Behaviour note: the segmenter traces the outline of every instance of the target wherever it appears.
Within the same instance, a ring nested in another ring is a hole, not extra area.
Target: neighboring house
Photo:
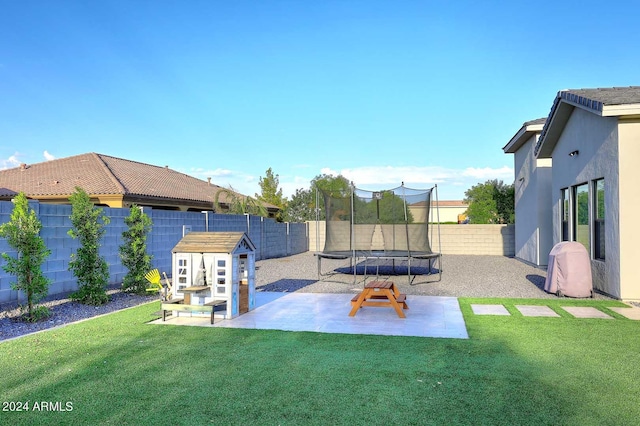
[[[525,122],[519,130],[503,148],[503,152],[514,154],[514,166],[515,180],[514,184],[515,200],[515,257],[537,266],[546,266],[548,262],[548,256],[553,246],[552,225],[552,217],[550,213],[552,163],[550,158],[536,158],[534,151],[547,118],[541,118]]]
[[[464,215],[469,206],[464,201],[458,200],[443,200],[436,202],[432,202],[432,209],[439,208],[435,213],[437,216],[439,213],[439,223],[449,222],[458,223],[459,216]]]
[[[429,222],[438,222],[443,223],[448,222],[452,222],[456,223],[458,220],[458,215],[464,214],[468,207],[468,204],[462,201],[457,200],[437,201],[433,200],[431,203],[431,209],[429,219],[428,217]],[[407,206],[414,217],[424,217],[424,210],[425,202],[420,202]]]
[[[594,288],[619,299],[640,301],[640,284],[636,264],[640,259],[640,226],[637,219],[640,208],[640,186],[637,181],[640,168],[640,87],[617,87],[615,88],[564,90],[558,93],[535,148],[536,159],[552,159],[551,196],[548,207],[552,220],[553,244],[563,241],[577,241],[583,244],[590,253]],[[521,217],[516,217],[517,224]]]
[[[189,211],[219,210],[226,211],[232,201],[228,190],[211,183],[210,179],[204,181],[171,169],[95,153],[88,153],[29,165],[24,164],[12,169],[0,170],[0,200],[9,200],[20,192],[24,192],[27,197],[45,203],[68,204],[70,195],[74,192],[76,187],[81,187],[91,198],[94,204],[111,207],[129,207],[133,204],[159,209]],[[276,215],[278,208],[269,204],[267,208],[270,216]],[[219,192],[220,209],[215,205],[216,196]],[[234,193],[240,199],[245,195]]]

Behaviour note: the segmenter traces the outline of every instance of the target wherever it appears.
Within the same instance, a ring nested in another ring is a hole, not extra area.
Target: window
[[[589,212],[589,185],[586,183],[573,187],[573,240],[579,242],[584,245],[588,252],[590,252],[590,235]]]
[[[570,212],[569,205],[570,207],[569,200],[569,188],[565,188],[561,190],[562,206],[561,205],[562,230],[561,241],[569,241],[569,218]]]
[[[226,294],[226,273],[227,275],[226,266],[226,259],[217,259],[217,266],[216,271],[217,279],[216,294]]]
[[[594,181],[593,187],[594,193],[594,204],[593,209],[595,218],[594,219],[594,259],[605,260],[605,205],[604,194],[605,190],[604,183],[604,179],[599,179]]]
[[[181,284],[187,284],[189,275],[188,263],[188,259],[181,258],[183,259],[178,259],[178,283]]]

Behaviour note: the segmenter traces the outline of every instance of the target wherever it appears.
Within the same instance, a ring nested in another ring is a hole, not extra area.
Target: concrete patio
[[[379,279],[394,281],[402,293],[406,293],[409,308],[405,313],[407,318],[399,318],[392,308],[362,307],[354,317],[349,317],[352,296],[362,290],[365,278],[363,274],[350,275],[346,261],[329,261],[323,264],[323,276],[317,276],[317,260],[312,252],[286,257],[257,261],[256,280],[256,308],[233,319],[225,320],[219,318],[211,325],[209,315],[182,313],[177,317],[169,317],[167,321],[157,320],[152,324],[197,326],[219,328],[241,328],[355,334],[427,337],[466,339],[468,335],[457,297],[491,297],[557,299],[555,295],[542,291],[547,272],[512,258],[497,256],[445,256],[441,280],[437,281],[437,275],[420,275],[410,285],[406,275],[391,275],[387,264],[377,270],[384,273]],[[555,314],[541,301],[541,306],[523,306],[518,308],[523,316],[549,317],[552,321]],[[502,305],[473,304],[472,309],[475,315],[511,315]],[[606,318],[598,309],[587,312],[583,310],[573,311],[582,318]],[[640,308],[622,309],[620,314],[633,319],[640,318]],[[605,295],[595,294],[596,299],[608,299]],[[374,279],[375,273],[366,279]]]
[[[152,324],[203,326],[207,327],[265,329],[332,333],[452,338],[468,339],[466,327],[457,299],[453,297],[412,296],[406,301],[410,308],[406,312],[406,318],[399,318],[392,308],[362,307],[354,317],[348,317],[351,306],[351,296],[346,294],[277,293],[272,292],[256,292],[256,308],[244,314],[230,320],[216,319],[215,324],[210,324],[210,316],[184,313],[177,317],[170,317],[164,323],[161,318]]]

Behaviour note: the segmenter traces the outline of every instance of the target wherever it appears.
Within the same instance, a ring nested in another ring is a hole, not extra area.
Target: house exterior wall
[[[640,257],[640,226],[638,222],[638,215],[640,211],[640,186],[638,186],[638,159],[640,159],[640,119],[620,121],[618,129],[619,137],[619,204],[618,220],[619,226],[619,242],[620,298],[628,300],[640,300],[640,283],[638,279],[638,271],[637,264]],[[610,259],[607,252],[607,261]],[[609,224],[607,223],[607,234]]]
[[[594,179],[604,178],[605,191],[606,261],[594,260],[591,252],[592,275],[594,288],[617,298],[622,298],[620,282],[620,255],[618,219],[619,204],[618,143],[618,128],[617,117],[601,117],[576,107],[566,124],[562,133],[553,151],[552,186],[553,238],[554,245],[562,240],[561,189],[585,183],[591,184]],[[593,217],[593,203],[589,202],[590,218]],[[579,149],[579,155],[569,157],[570,153]],[[590,232],[592,239],[594,232]],[[594,244],[590,244],[592,250]]]
[[[534,135],[514,154],[515,190],[515,256],[527,262],[540,266],[548,264],[548,255],[553,245],[552,230],[552,218],[550,206],[551,198],[551,159],[535,159],[534,148],[539,135]]]
[[[469,206],[439,206],[439,212],[434,212],[434,222],[437,221],[437,216],[439,216],[439,222],[442,223],[449,222],[458,223],[458,215],[464,214]]]

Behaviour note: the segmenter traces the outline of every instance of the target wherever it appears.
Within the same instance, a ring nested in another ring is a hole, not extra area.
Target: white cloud
[[[507,185],[513,181],[513,169],[506,166],[498,168],[485,167],[481,168],[470,167],[463,169],[458,169],[433,166],[400,166],[396,167],[390,166],[382,167],[368,166],[353,168],[348,168],[337,171],[329,168],[322,168],[321,173],[337,176],[341,175],[353,182],[358,188],[373,190],[393,188],[399,186],[404,182],[406,187],[418,189],[431,187],[437,184],[439,192],[443,195],[439,199],[462,199],[466,190],[479,183],[492,179],[504,180]]]
[[[13,168],[19,166],[21,163],[20,159],[18,158],[20,154],[16,152],[15,154],[6,159],[0,159],[0,170],[4,169]]]
[[[56,159],[56,157],[51,154],[46,150],[45,150],[43,154],[46,161],[50,161]]]
[[[513,179],[514,170],[506,166],[498,169],[493,169],[488,167],[482,168],[468,168],[464,170],[463,175],[466,176],[476,178],[481,180],[496,179]]]
[[[439,200],[460,200],[464,198],[464,192],[473,186],[491,179],[502,180],[508,184],[513,182],[513,169],[506,166],[498,168],[484,167],[477,168],[473,167],[455,169],[436,166],[385,166],[381,167],[373,166],[340,169],[322,168],[318,173],[308,168],[309,175],[305,176],[299,174],[279,175],[279,186],[282,190],[285,197],[289,198],[294,195],[297,189],[309,189],[311,180],[320,174],[324,174],[336,176],[341,175],[353,182],[359,188],[369,190],[377,190],[394,188],[404,183],[406,187],[417,189],[429,188],[438,185]],[[230,187],[243,194],[253,196],[260,191],[259,178],[241,171],[219,168],[214,170],[200,169],[192,169],[187,173],[204,181],[210,176],[213,183],[223,187]]]
[[[205,180],[211,176],[212,180],[216,179],[214,178],[232,176],[236,173],[228,169],[218,168],[213,170],[200,168],[192,168],[186,173],[192,176]]]
[[[341,174],[339,172],[334,170],[330,168],[321,168],[320,173],[323,174],[332,175],[337,176],[335,175]]]

